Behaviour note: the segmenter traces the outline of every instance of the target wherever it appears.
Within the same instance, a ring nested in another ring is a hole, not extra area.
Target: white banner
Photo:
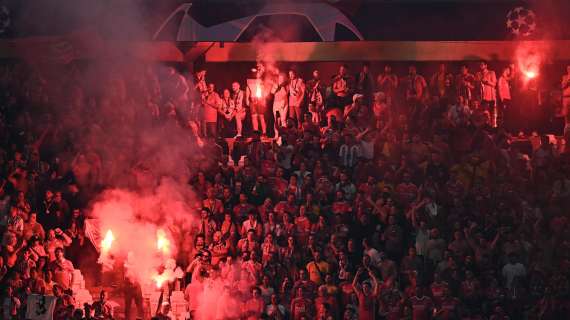
[[[55,308],[56,302],[56,297],[36,294],[32,294],[28,296],[27,305],[26,319],[31,320],[53,320],[53,313]]]
[[[85,233],[86,237],[90,240],[98,252],[100,252],[100,248],[102,239],[99,220],[95,219],[86,219],[85,222]]]

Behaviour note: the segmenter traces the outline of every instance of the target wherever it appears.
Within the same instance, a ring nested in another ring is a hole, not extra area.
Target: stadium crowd
[[[39,72],[23,64],[5,64],[0,71],[0,209],[2,240],[0,271],[2,319],[25,319],[27,296],[31,293],[56,295],[55,319],[113,319],[106,292],[84,309],[75,309],[69,283],[72,269],[79,268],[87,274],[97,258],[96,250],[86,237],[84,228],[90,202],[116,172],[107,167],[110,155],[84,137],[96,125],[102,130],[136,124],[137,129],[168,122],[187,129],[188,138],[199,142],[208,164],[194,169],[190,185],[201,200],[198,223],[180,251],[179,263],[186,268],[191,284],[219,277],[228,281],[227,294],[240,300],[217,311],[216,319],[414,319],[564,319],[570,310],[568,208],[570,197],[570,156],[563,142],[550,140],[547,136],[531,136],[528,150],[515,145],[504,116],[511,100],[512,67],[497,75],[483,62],[474,74],[466,66],[455,76],[442,64],[437,73],[426,80],[412,65],[407,76],[398,78],[388,67],[375,78],[366,65],[353,77],[344,65],[330,83],[324,84],[316,70],[307,82],[299,78],[296,71],[269,73],[263,63],[256,67],[257,82],[235,83],[219,95],[204,69],[188,80],[171,68],[142,67],[128,72],[119,68],[91,83],[81,67],[53,74]],[[227,274],[227,266],[237,264],[243,271],[237,276]],[[196,301],[188,294],[190,316],[195,315]],[[167,306],[156,317],[169,319]],[[135,298],[138,316],[143,317],[139,299]],[[568,93],[568,76],[561,86]]]

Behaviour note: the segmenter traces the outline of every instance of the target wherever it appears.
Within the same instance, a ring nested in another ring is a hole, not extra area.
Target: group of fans
[[[188,103],[196,120],[202,127],[201,134],[211,137],[221,136],[225,137],[242,136],[245,125],[265,136],[279,137],[279,129],[286,126],[289,118],[300,128],[305,116],[323,128],[332,117],[341,122],[358,116],[358,111],[365,109],[368,113],[362,114],[374,119],[373,127],[380,129],[403,113],[412,124],[425,126],[437,119],[444,120],[455,126],[468,122],[472,114],[480,114],[493,127],[503,127],[511,131],[531,132],[540,129],[562,131],[562,124],[568,123],[568,108],[570,104],[570,70],[562,78],[562,85],[557,81],[556,89],[551,91],[536,71],[521,70],[514,64],[506,65],[496,72],[490,68],[487,62],[481,61],[474,69],[463,63],[454,74],[447,64],[441,63],[434,74],[429,77],[422,76],[415,65],[409,66],[407,75],[401,76],[395,73],[390,65],[386,65],[381,73],[374,74],[369,63],[363,63],[361,69],[352,72],[347,65],[341,65],[335,75],[330,79],[323,78],[317,68],[305,81],[295,66],[281,70],[272,64],[258,63],[245,83],[234,81],[230,88],[217,91],[216,81],[209,82],[206,69],[199,69],[195,77],[188,82],[181,76],[179,81],[180,95],[187,96],[194,90],[193,98]],[[271,122],[275,130],[268,130]],[[232,75],[229,70],[223,75]],[[561,125],[552,125],[558,121]]]
[[[100,191],[133,172],[108,165],[125,159],[92,140],[94,133],[114,132],[108,141],[124,139],[129,130],[173,124],[199,143],[206,162],[188,164],[194,175],[188,183],[203,203],[189,241],[181,245],[179,263],[185,267],[190,283],[216,277],[228,278],[228,265],[239,265],[248,278],[247,288],[229,280],[224,293],[239,301],[217,313],[215,319],[494,319],[562,319],[570,311],[568,209],[570,197],[570,157],[563,141],[532,135],[526,145],[514,140],[503,124],[500,111],[509,106],[503,81],[511,81],[509,67],[498,77],[483,63],[474,75],[465,66],[459,76],[451,76],[444,65],[429,81],[421,77],[413,66],[405,80],[393,75],[389,67],[375,80],[366,66],[353,78],[343,65],[329,88],[320,82],[318,71],[305,83],[292,70],[287,77],[276,71],[277,81],[267,82],[262,65],[256,67],[257,77],[242,90],[238,83],[214,99],[215,87],[206,83],[203,70],[193,83],[172,70],[149,66],[125,69],[119,66],[93,78],[89,67],[72,67],[63,72],[38,71],[21,64],[5,64],[0,71],[0,215],[2,219],[1,302],[2,319],[24,319],[28,294],[54,294],[58,300],[53,319],[113,318],[106,292],[91,306],[75,310],[68,280],[75,266],[88,275],[98,256],[85,235],[84,223],[89,204]],[[243,124],[235,124],[239,138],[231,143],[219,138],[220,120],[230,122],[253,115],[251,139],[244,139]],[[266,139],[268,105],[274,110],[276,140]],[[190,317],[197,318],[197,306],[188,293]],[[166,320],[170,311],[166,307],[156,316]]]

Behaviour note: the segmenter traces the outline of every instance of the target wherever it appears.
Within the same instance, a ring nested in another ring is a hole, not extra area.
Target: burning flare
[[[259,84],[257,84],[256,87],[255,97],[259,99],[259,97],[260,99],[262,95],[261,91],[261,88]]]
[[[170,255],[170,241],[167,237],[166,234],[163,229],[158,229],[157,232],[157,249],[166,256]]]
[[[167,273],[161,273],[163,274],[155,275],[153,278],[154,282],[155,280],[156,288],[158,289],[162,288],[163,284],[167,281],[169,280],[169,279],[166,274]]]
[[[540,70],[545,58],[545,51],[546,49],[540,46],[533,46],[529,44],[523,43],[517,48],[516,57],[518,68],[524,77],[522,80],[524,85],[528,84],[529,81],[537,78],[540,74]]]
[[[526,71],[523,71],[523,72],[528,79],[532,79],[536,77],[537,75],[538,74],[534,71],[530,70]]]
[[[113,232],[110,230],[108,230],[104,238],[101,242],[101,250],[103,254],[108,254],[108,253],[111,249],[113,243],[115,239]]]
[[[110,229],[106,232],[105,236],[101,242],[101,253],[98,260],[98,263],[102,264],[105,269],[112,269],[113,263],[113,257],[111,257],[109,253],[112,248],[113,242],[115,241],[115,237],[112,231]]]
[[[164,284],[172,282],[178,278],[182,278],[184,275],[183,271],[178,267],[177,267],[174,259],[168,259],[165,263],[160,269],[163,269],[161,273],[155,271],[152,276],[152,280],[155,282],[156,288],[161,288]]]

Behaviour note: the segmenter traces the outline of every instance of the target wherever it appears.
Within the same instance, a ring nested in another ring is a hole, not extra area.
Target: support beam
[[[559,41],[422,41],[378,41],[295,43],[267,43],[260,46],[250,43],[226,43],[223,48],[215,46],[206,53],[206,62],[249,61],[255,61],[259,54],[268,55],[276,61],[301,62],[306,61],[445,61],[474,61],[483,59],[487,60],[506,61],[514,59],[515,53],[520,46],[531,47],[539,52],[543,52],[551,60],[570,60],[570,40],[561,40]]]

